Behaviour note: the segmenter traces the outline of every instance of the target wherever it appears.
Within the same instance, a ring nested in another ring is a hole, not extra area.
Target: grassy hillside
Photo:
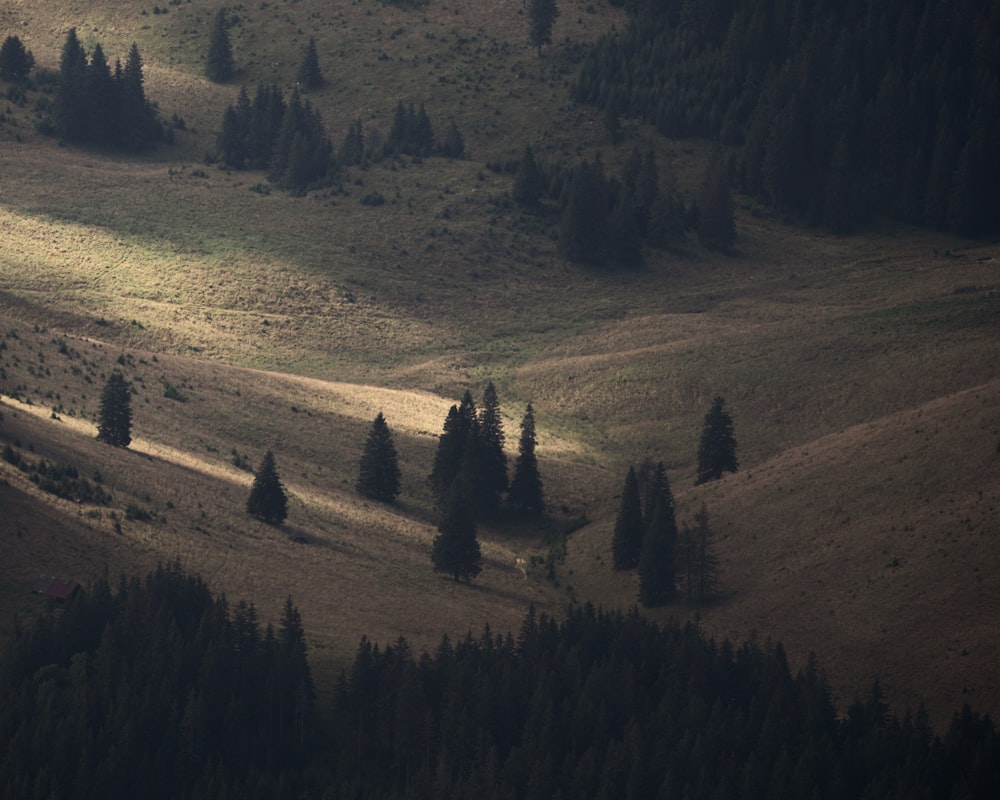
[[[650,457],[666,461],[683,521],[706,501],[717,535],[726,595],[701,618],[714,634],[781,638],[797,660],[815,648],[844,697],[880,674],[898,704],[924,699],[939,719],[963,702],[1000,713],[1000,688],[991,677],[999,640],[989,625],[1000,601],[996,547],[1000,470],[996,343],[1000,319],[996,247],[895,228],[844,239],[791,229],[747,201],[738,208],[738,253],[724,258],[690,244],[671,254],[648,252],[645,269],[624,275],[582,270],[557,257],[552,216],[523,214],[508,202],[511,178],[488,170],[485,162],[516,156],[528,141],[545,160],[601,156],[612,172],[632,144],[656,146],[661,164],[671,158],[683,194],[694,192],[707,145],[666,142],[628,125],[624,147],[612,150],[599,120],[566,100],[579,48],[623,19],[609,6],[563,2],[553,45],[539,60],[526,41],[522,3],[433,2],[415,11],[371,3],[274,2],[238,8],[233,40],[242,81],[291,83],[308,36],[315,35],[328,87],[310,95],[336,142],[359,116],[372,136],[386,133],[397,101],[423,101],[438,131],[453,117],[466,137],[467,160],[386,161],[350,171],[342,186],[298,198],[252,191],[263,175],[224,171],[203,162],[223,111],[240,87],[211,85],[201,76],[209,23],[219,3],[191,0],[156,14],[142,3],[3,4],[0,29],[17,32],[42,66],[55,67],[66,29],[76,25],[87,48],[98,40],[113,58],[136,40],[145,58],[148,96],[187,121],[174,146],[136,158],[66,148],[33,132],[33,107],[11,107],[0,130],[0,324],[1,439],[26,455],[74,463],[85,476],[97,471],[115,499],[108,508],[79,507],[42,493],[16,468],[3,462],[3,537],[11,544],[0,593],[5,609],[30,607],[22,588],[40,571],[85,576],[179,557],[232,597],[251,596],[270,619],[290,592],[300,605],[320,663],[340,663],[362,634],[432,646],[443,631],[514,627],[530,602],[556,613],[572,598],[622,606],[636,602],[634,578],[610,572],[610,532],[626,464]],[[511,445],[526,402],[536,408],[542,474],[557,529],[591,521],[571,536],[555,582],[545,579],[545,532],[485,530],[487,569],[471,590],[433,575],[428,554],[436,523],[425,478],[445,412],[467,386],[478,396],[489,379],[497,383]],[[352,489],[366,427],[380,409],[396,432],[405,481],[401,506],[387,511],[359,501]],[[734,416],[743,470],[715,486],[692,488],[701,418],[716,393],[724,395]],[[123,454],[92,441],[100,386],[115,366],[135,383],[135,445]],[[242,512],[250,473],[268,447],[293,495],[288,524],[280,530],[253,522]],[[360,204],[360,197],[376,190],[388,200],[380,208]],[[151,513],[150,520],[126,518],[129,504]],[[537,560],[523,576],[515,559]]]

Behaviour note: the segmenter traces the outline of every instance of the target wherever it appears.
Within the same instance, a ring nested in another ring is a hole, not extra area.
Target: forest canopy
[[[634,0],[628,30],[607,34],[586,54],[574,91],[575,98],[621,116],[647,120],[668,137],[713,137],[732,149],[730,170],[739,188],[798,220],[845,232],[878,216],[973,236],[992,236],[1000,232],[1000,163],[993,153],[1000,134],[1000,5],[988,0],[903,0],[890,4],[875,0],[718,0],[694,1]]]
[[[452,642],[446,635],[432,654],[415,655],[404,638],[383,647],[363,637],[349,668],[321,693],[314,690],[301,615],[289,597],[277,628],[261,625],[254,605],[213,596],[201,579],[173,563],[141,579],[101,580],[57,611],[44,612],[31,626],[18,626],[0,662],[0,794],[7,798],[72,797],[214,798],[299,796],[365,798],[493,796],[498,798],[715,797],[989,797],[1000,787],[1000,737],[990,719],[963,708],[940,739],[934,735],[922,710],[901,720],[890,714],[878,683],[838,717],[819,666],[813,661],[793,675],[780,644],[712,642],[693,624],[660,626],[636,613],[605,613],[588,606],[569,610],[561,622],[530,609],[516,634],[485,631]]]

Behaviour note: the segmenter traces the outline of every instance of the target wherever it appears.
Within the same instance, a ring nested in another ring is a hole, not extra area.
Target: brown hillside
[[[848,239],[790,227],[754,203],[738,198],[736,252],[722,257],[689,240],[672,252],[646,250],[644,268],[626,273],[578,268],[559,258],[556,203],[529,214],[510,202],[511,176],[486,164],[518,156],[528,142],[546,164],[599,158],[614,175],[632,147],[652,147],[688,202],[697,189],[709,144],[667,141],[626,119],[622,146],[612,148],[599,114],[567,100],[583,46],[625,19],[608,4],[562,1],[553,44],[540,59],[529,45],[521,0],[433,2],[413,11],[369,0],[344,5],[312,0],[240,5],[232,33],[240,77],[224,87],[203,78],[203,61],[216,0],[182,2],[157,15],[141,2],[0,3],[0,30],[17,32],[42,67],[55,68],[69,27],[115,59],[136,40],[145,58],[146,88],[165,118],[184,117],[175,145],[137,156],[90,152],[36,133],[38,96],[5,110],[0,133],[0,446],[74,466],[114,495],[109,506],[77,505],[42,492],[16,467],[0,460],[0,613],[41,607],[25,590],[41,571],[81,580],[178,558],[232,598],[249,597],[271,621],[289,593],[300,606],[317,664],[326,669],[345,662],[363,634],[384,642],[403,634],[420,648],[479,627],[516,628],[529,603],[557,615],[572,600],[629,607],[636,599],[635,577],[610,571],[609,538],[626,467],[647,457],[666,462],[683,522],[707,502],[723,565],[724,597],[699,613],[707,630],[720,637],[756,635],[785,641],[796,663],[816,649],[842,702],[879,676],[899,707],[922,699],[940,723],[963,701],[1000,716],[997,681],[998,509],[1000,246],[901,228],[870,230]],[[438,132],[455,118],[466,140],[466,159],[378,159],[346,173],[342,183],[296,199],[268,186],[262,173],[227,171],[206,160],[224,109],[245,81],[292,85],[302,47],[314,34],[328,85],[309,95],[336,145],[355,118],[374,141],[387,132],[397,101],[424,103]],[[552,517],[544,526],[483,530],[487,567],[473,587],[460,587],[430,571],[429,547],[437,522],[426,479],[446,411],[468,387],[479,397],[488,380],[497,382],[512,459],[522,412],[532,402],[538,425],[538,454]],[[403,473],[403,497],[393,509],[362,502],[353,489],[363,437],[379,410],[395,432]],[[742,471],[714,485],[692,489],[700,421],[717,393],[734,415]],[[250,471],[270,447],[292,496],[288,524],[278,529],[248,519],[244,507]],[[135,442],[127,452],[94,441],[100,388],[114,368],[134,385]],[[552,581],[545,576],[552,534],[579,526]],[[381,207],[360,202],[369,192],[383,195]],[[680,603],[663,616],[693,613]]]

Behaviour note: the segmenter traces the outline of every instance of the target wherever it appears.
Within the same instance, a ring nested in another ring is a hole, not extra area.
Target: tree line
[[[1000,227],[1000,164],[992,153],[1000,132],[1000,65],[994,44],[1000,39],[1000,6],[987,0],[902,0],[898,2],[818,0],[726,0],[692,1],[636,0],[627,4],[631,12],[628,30],[607,34],[587,52],[572,93],[578,101],[598,105],[612,123],[623,116],[647,120],[669,137],[714,137],[733,150],[728,169],[739,188],[798,220],[844,233],[879,216],[972,236],[994,236]]]
[[[202,580],[173,563],[140,578],[101,579],[60,608],[40,613],[31,625],[18,624],[0,659],[0,794],[7,798],[213,798],[330,797],[360,799],[488,797],[499,798],[737,797],[744,798],[992,798],[1000,781],[1000,736],[990,718],[963,707],[940,736],[935,735],[922,708],[898,718],[887,707],[879,682],[839,714],[816,659],[794,673],[779,642],[735,644],[707,639],[694,623],[657,625],[636,612],[603,612],[589,606],[569,608],[561,621],[530,608],[516,632],[443,637],[433,652],[416,654],[404,638],[382,646],[363,636],[348,666],[328,686],[314,687],[302,617],[289,597],[277,627],[261,625],[254,604],[211,595]]]

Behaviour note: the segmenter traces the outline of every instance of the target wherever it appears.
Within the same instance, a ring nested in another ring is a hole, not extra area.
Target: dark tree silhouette
[[[302,62],[297,73],[297,82],[307,89],[317,89],[323,86],[324,82],[324,78],[321,71],[314,37],[310,37],[309,42],[304,53]]]
[[[31,52],[26,49],[18,36],[9,34],[0,47],[0,78],[13,82],[20,81],[27,78],[34,64],[34,58]]]
[[[591,264],[603,264],[607,256],[609,247],[609,224],[610,220],[609,191],[600,161],[592,165],[584,161],[573,172],[561,221],[559,247],[563,256],[576,263]]]
[[[379,412],[373,423],[368,435],[360,461],[357,491],[364,496],[382,502],[392,503],[399,495],[401,486],[401,474],[392,434],[382,413]]]
[[[128,447],[131,442],[131,426],[132,422],[131,401],[131,387],[120,372],[115,371],[108,378],[102,393],[100,408],[98,432],[97,436],[99,440],[117,447]]]
[[[287,496],[285,490],[280,481],[276,468],[275,459],[272,451],[268,449],[255,475],[250,494],[247,501],[247,513],[268,523],[281,524],[287,517]]]
[[[452,486],[463,467],[463,459],[467,462],[476,455],[469,448],[475,448],[475,441],[478,437],[478,417],[471,393],[467,389],[460,406],[452,406],[449,410],[437,447],[429,479],[438,507],[444,509]],[[474,474],[466,477],[470,483],[466,488],[479,487],[478,469]],[[473,442],[470,446],[470,434]]]
[[[725,163],[720,153],[716,153],[709,164],[705,173],[698,201],[698,237],[703,246],[711,250],[728,251],[735,241],[735,227],[734,206],[729,184]]]
[[[235,74],[235,67],[225,8],[220,8],[216,14],[210,35],[209,45],[206,59],[205,74],[212,82],[223,83],[232,79]]]
[[[491,380],[485,389],[479,415],[480,464],[482,487],[482,498],[487,511],[496,508],[499,503],[500,495],[508,489],[507,466],[507,458],[504,450],[505,436],[499,402],[494,384]]]
[[[732,418],[725,408],[725,401],[721,396],[717,396],[705,417],[698,452],[698,463],[697,484],[719,479],[726,472],[735,472],[738,468],[736,453],[737,445]]]
[[[718,592],[719,584],[719,561],[712,544],[707,506],[703,503],[699,511],[695,516],[695,527],[684,526],[680,536],[680,559],[683,565],[688,600],[702,602]]]
[[[543,45],[552,43],[552,30],[559,11],[556,0],[529,0],[528,12],[529,18],[529,43],[536,48],[540,58]]]
[[[516,172],[512,192],[513,200],[523,206],[536,206],[543,194],[543,183],[542,176],[532,150],[530,146],[526,146]]]
[[[61,53],[58,84],[55,101],[55,128],[58,135],[69,141],[80,141],[84,139],[87,128],[88,117],[87,110],[87,55],[77,36],[75,27],[68,31]]]
[[[452,575],[455,581],[463,580],[468,581],[478,576],[482,569],[482,557],[479,543],[476,537],[476,525],[473,511],[469,508],[466,495],[456,481],[449,494],[447,509],[438,529],[438,534],[433,541],[431,557],[435,571]]]
[[[539,473],[535,449],[536,445],[535,422],[532,404],[529,403],[522,421],[518,457],[515,463],[514,473],[508,494],[508,502],[511,507],[519,511],[537,515],[543,514],[545,508],[542,484]]]
[[[440,146],[440,152],[444,157],[462,159],[465,154],[465,146],[464,139],[454,120],[451,120],[445,132],[445,134]]]
[[[629,570],[638,566],[642,549],[643,535],[643,520],[638,482],[634,467],[630,466],[623,487],[620,505],[614,529],[612,543],[613,568],[617,570]]]
[[[674,598],[676,587],[676,561],[677,529],[672,504],[669,506],[662,493],[658,495],[652,516],[643,536],[642,547],[638,567],[640,585],[639,590],[640,603],[648,607],[653,607],[665,604]]]

